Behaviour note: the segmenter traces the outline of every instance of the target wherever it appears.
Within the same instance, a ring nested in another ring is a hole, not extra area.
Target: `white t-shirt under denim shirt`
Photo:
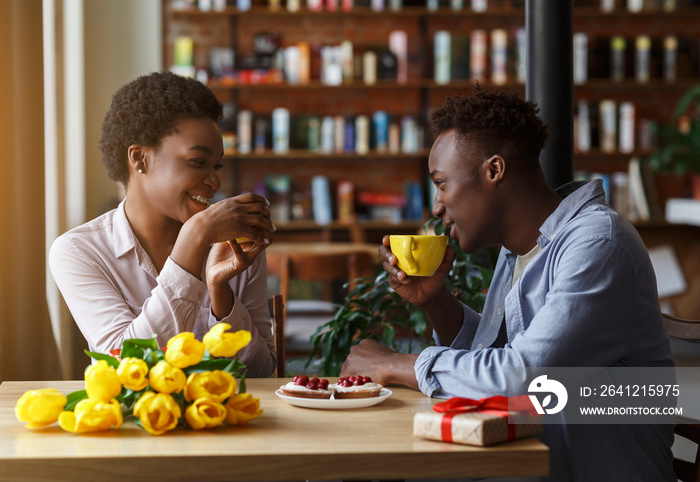
[[[646,249],[635,228],[604,202],[603,184],[599,180],[586,183],[569,183],[556,191],[564,198],[557,209],[542,225],[537,243],[543,250],[532,260],[516,282],[512,283],[516,255],[505,248],[501,250],[482,315],[465,306],[463,325],[451,346],[428,347],[420,355],[414,367],[421,391],[427,395],[443,398],[453,396],[473,398],[507,394],[506,379],[508,367],[548,367],[673,366],[669,343],[663,329],[654,272]],[[676,480],[672,468],[673,425],[665,424],[643,425],[589,425],[545,424],[542,441],[550,447],[551,475],[547,480],[566,481],[657,481]],[[489,348],[496,339],[504,316],[509,342],[502,348]]]
[[[49,261],[52,274],[76,322],[92,351],[106,353],[111,349],[120,348],[123,340],[131,338],[150,338],[154,333],[159,347],[164,347],[171,337],[183,331],[192,331],[199,340],[215,323],[226,322],[232,326],[232,331],[249,330],[253,339],[238,355],[248,368],[248,377],[267,377],[274,372],[276,356],[267,302],[267,267],[265,254],[258,256],[249,268],[229,281],[236,299],[230,315],[218,321],[212,313],[206,283],[186,271],[169,257],[159,274],[137,239],[127,219],[123,200],[117,208],[64,234],[55,240],[50,250]]]

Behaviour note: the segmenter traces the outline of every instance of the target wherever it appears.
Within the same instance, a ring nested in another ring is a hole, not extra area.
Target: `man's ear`
[[[488,171],[489,179],[493,181],[498,181],[502,180],[505,174],[506,165],[505,160],[498,154],[493,156],[487,160],[488,167]]]
[[[146,155],[146,150],[143,146],[134,144],[128,147],[128,163],[130,168],[130,172],[137,173],[145,173],[147,168]]]

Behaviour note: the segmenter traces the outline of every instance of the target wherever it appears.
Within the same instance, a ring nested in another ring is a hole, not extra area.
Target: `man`
[[[635,229],[605,203],[601,181],[566,184],[555,191],[548,186],[537,160],[548,136],[535,104],[520,99],[516,94],[488,93],[478,88],[471,97],[454,96],[430,116],[437,137],[428,159],[430,175],[437,188],[433,210],[465,253],[496,245],[502,246],[482,315],[477,314],[450,294],[443,283],[455,256],[450,248],[434,277],[409,277],[398,268],[386,236],[380,249],[392,288],[405,299],[423,308],[433,327],[437,344],[416,355],[396,353],[368,339],[353,347],[340,375],[364,374],[383,384],[402,384],[436,397],[459,396],[473,398],[507,394],[506,380],[509,367],[564,367],[673,366],[668,341],[663,330],[654,274],[647,252]],[[546,425],[543,440],[551,449],[551,480],[673,481],[672,458],[673,427],[669,425],[558,425]]]

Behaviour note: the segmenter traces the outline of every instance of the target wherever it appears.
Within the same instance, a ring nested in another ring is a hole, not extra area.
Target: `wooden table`
[[[28,430],[14,416],[14,405],[25,390],[52,387],[66,393],[84,387],[81,381],[27,382],[5,382],[0,385],[0,480],[6,481],[185,480],[193,481],[243,480],[393,479],[510,476],[539,476],[549,474],[549,449],[537,440],[530,438],[483,448],[418,439],[412,435],[413,414],[418,411],[429,410],[435,401],[413,390],[392,387],[393,395],[377,406],[350,410],[318,410],[293,407],[277,397],[273,391],[289,379],[249,379],[247,390],[261,399],[264,415],[244,426],[227,426],[201,431],[178,429],[161,436],[152,436],[129,421],[118,430],[76,436],[63,431],[56,425],[40,430]]]

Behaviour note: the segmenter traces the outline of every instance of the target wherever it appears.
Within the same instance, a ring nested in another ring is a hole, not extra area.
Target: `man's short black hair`
[[[431,113],[430,119],[433,131],[436,136],[448,130],[455,129],[459,136],[459,142],[469,141],[472,148],[476,148],[478,156],[485,159],[497,154],[507,159],[518,159],[523,163],[537,161],[548,136],[546,127],[537,114],[539,110],[536,104],[523,99],[515,93],[497,92],[487,92],[478,85],[471,96],[456,95],[449,97],[441,107]]]
[[[114,95],[109,109],[102,124],[102,135],[99,143],[103,161],[111,180],[127,185],[129,175],[127,158],[128,147],[134,144],[159,148],[162,138],[173,133],[178,122],[185,119],[200,118],[210,118],[215,121],[221,120],[222,106],[210,89],[197,80],[186,78],[170,72],[158,72],[142,76],[121,87]]]

